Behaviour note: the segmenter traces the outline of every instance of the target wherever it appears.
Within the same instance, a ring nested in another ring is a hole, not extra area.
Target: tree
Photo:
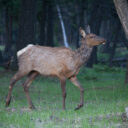
[[[46,45],[49,46],[54,46],[53,31],[54,33],[53,27],[54,29],[54,16],[53,18],[54,14],[53,3],[51,0],[48,2],[47,13],[47,32]]]
[[[80,44],[79,44],[79,40],[81,39],[79,38],[79,29],[80,27],[85,28],[86,24],[85,24],[85,18],[84,17],[85,16],[85,12],[86,10],[85,9],[87,8],[87,5],[88,5],[88,1],[85,1],[85,0],[76,1],[76,4],[77,4],[77,10],[75,10],[77,15],[77,21],[79,22],[77,23],[78,25],[77,26],[79,27],[77,28],[77,38],[76,38],[77,49],[79,47]],[[86,17],[86,20],[87,20],[87,17]],[[79,10],[79,11],[78,10]],[[78,11],[78,12],[77,11]]]
[[[1,9],[2,7],[1,12],[2,12],[4,16],[2,17],[1,16],[1,20],[3,18],[4,22],[1,27],[2,27],[3,33],[5,33],[5,44],[4,55],[3,53],[4,57],[3,58],[9,59],[10,57],[12,42],[12,30],[13,18],[12,14],[13,16],[13,8],[14,4],[13,0],[8,1],[6,0],[1,0],[0,3],[1,6],[0,7]]]
[[[128,4],[127,0],[113,0],[115,5],[115,7],[117,11],[117,13],[121,22],[122,25],[127,39],[128,41]],[[128,61],[127,63],[127,68],[125,80],[125,83],[128,83]]]
[[[43,0],[42,3],[41,17],[40,20],[40,38],[39,36],[40,40],[40,44],[39,42],[40,45],[45,45],[46,39],[46,25],[47,11],[47,4],[46,0]]]
[[[26,46],[28,44],[33,43],[31,44],[35,43],[35,26],[36,10],[36,0],[21,0],[21,7],[19,19],[19,26],[18,39],[16,45],[17,50],[19,50]]]
[[[97,2],[100,0],[97,0],[93,2],[92,6],[91,17],[89,21],[89,25],[91,26],[91,31],[96,34],[99,35],[102,18],[102,14],[103,15],[101,11],[101,7],[99,3]],[[94,63],[95,65],[97,62],[97,47],[96,46],[94,47],[88,62],[87,65],[88,67],[92,67]],[[97,11],[95,14],[96,9]],[[99,1],[103,2],[101,0]]]
[[[10,52],[12,44],[12,16],[11,12],[9,14],[9,11],[13,11],[12,10],[12,8],[7,6],[5,10],[5,18],[6,32],[5,30],[6,34],[5,32],[6,36],[6,42],[5,51],[4,49],[5,54],[9,57]]]
[[[64,22],[62,16],[61,11],[59,5],[56,6],[59,18],[61,25],[63,35],[64,45],[64,46],[68,48],[69,46],[67,39],[67,35],[66,34]]]
[[[128,4],[127,0],[114,0],[114,2],[117,12],[118,15],[124,29],[127,39],[128,39]]]

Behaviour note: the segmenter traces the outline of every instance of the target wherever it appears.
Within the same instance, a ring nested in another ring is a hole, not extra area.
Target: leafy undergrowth
[[[8,90],[9,82],[11,78],[15,72],[13,71],[5,72],[0,68],[0,128],[109,128],[119,128],[119,127],[123,128],[128,127],[128,122],[125,113],[125,109],[128,105],[128,87],[123,85],[125,75],[125,71],[123,69],[119,69],[115,68],[111,69],[101,66],[96,66],[92,69],[82,68],[78,76],[79,80],[85,89],[85,96],[84,94],[85,102],[84,107],[77,111],[73,111],[79,102],[80,96],[79,90],[69,81],[67,81],[67,91],[66,106],[67,110],[65,111],[62,110],[62,99],[60,85],[58,80],[54,78],[48,78],[39,76],[32,84],[30,88],[30,94],[33,102],[37,110],[29,110],[28,105],[22,86],[21,86],[25,78],[24,78],[17,83],[13,90],[12,96],[12,100],[9,108],[5,108],[5,100]]]

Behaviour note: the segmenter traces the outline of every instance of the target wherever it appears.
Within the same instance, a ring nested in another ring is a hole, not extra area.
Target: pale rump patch
[[[22,49],[17,52],[17,57],[18,57],[22,54],[33,46],[32,44],[28,44],[30,45],[26,45],[28,46]]]

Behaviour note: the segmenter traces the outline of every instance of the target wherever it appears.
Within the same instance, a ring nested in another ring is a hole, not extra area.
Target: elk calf
[[[66,88],[66,79],[69,79],[80,91],[80,102],[76,108],[74,109],[76,110],[82,107],[84,102],[84,90],[82,86],[77,79],[76,75],[77,75],[79,71],[81,66],[86,63],[92,51],[93,46],[94,46],[105,43],[105,39],[102,38],[96,35],[91,33],[87,34],[81,27],[79,30],[80,31],[81,39],[81,47],[74,51],[68,48],[62,47],[55,47],[55,48],[36,45],[29,45],[25,48],[19,51],[17,54],[19,64],[19,68],[17,73],[12,78],[10,83],[8,95],[6,101],[6,106],[9,106],[11,97],[11,94],[14,84],[20,79],[27,74],[27,78],[23,85],[24,90],[29,104],[29,106],[32,110],[35,106],[33,105],[29,95],[29,90],[28,90],[30,85],[37,75],[39,74],[47,76],[54,76],[59,78],[61,85],[63,100],[63,109],[65,109]]]

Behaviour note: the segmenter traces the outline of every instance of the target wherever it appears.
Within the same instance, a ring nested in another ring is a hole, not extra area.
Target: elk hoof
[[[36,109],[34,105],[33,105],[29,107],[31,110],[35,110]]]
[[[66,108],[61,109],[64,111],[66,111]]]
[[[83,104],[80,104],[74,109],[75,111],[81,109],[79,108],[83,107]]]
[[[11,99],[12,98],[8,99],[7,98],[5,107],[8,107],[10,105]]]

